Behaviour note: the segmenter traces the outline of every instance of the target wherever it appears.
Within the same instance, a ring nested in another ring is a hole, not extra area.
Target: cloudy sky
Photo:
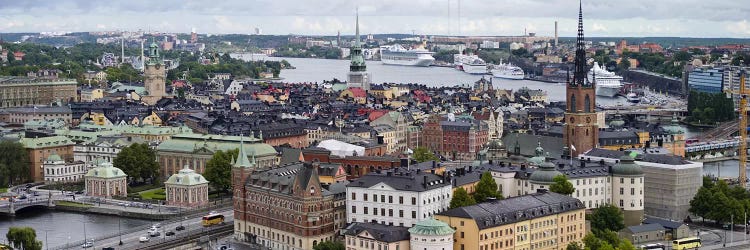
[[[0,32],[104,31],[109,30],[151,30],[188,33],[194,27],[198,33],[252,33],[255,27],[261,28],[264,34],[291,34],[332,35],[339,31],[343,34],[353,34],[355,8],[359,6],[362,33],[406,33],[452,35],[521,35],[525,29],[540,35],[553,35],[555,20],[559,21],[560,36],[575,36],[578,0],[461,0],[459,21],[459,0],[218,0],[210,1],[194,0],[0,0]],[[670,36],[693,37],[750,37],[750,7],[745,0],[583,0],[584,20],[587,36]]]

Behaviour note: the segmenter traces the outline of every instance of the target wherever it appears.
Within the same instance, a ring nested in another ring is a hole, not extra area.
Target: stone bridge
[[[0,214],[2,214],[14,216],[17,212],[26,208],[35,207],[51,207],[55,206],[53,199],[47,198],[29,198],[24,200],[20,200],[11,198],[6,202],[0,203]]]

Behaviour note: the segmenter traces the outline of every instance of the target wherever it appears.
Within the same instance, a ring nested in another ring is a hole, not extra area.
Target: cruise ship
[[[498,78],[516,80],[523,80],[525,75],[523,70],[519,67],[511,64],[510,62],[506,64],[501,62],[500,64],[493,67],[492,71],[493,77]]]
[[[432,56],[433,52],[428,51],[422,48],[411,49],[407,49],[398,44],[388,46],[381,46],[380,48],[381,60],[383,64],[392,65],[418,66],[425,67],[430,66],[436,59]]]
[[[483,60],[476,55],[472,55],[454,54],[454,63],[456,68],[470,74],[488,74],[487,65],[484,60]]]
[[[593,82],[595,76],[596,91],[596,95],[599,96],[613,97],[619,93],[623,85],[622,83],[623,77],[617,75],[613,72],[608,71],[603,67],[599,66],[598,62],[594,62],[594,64],[587,76],[589,81]]]

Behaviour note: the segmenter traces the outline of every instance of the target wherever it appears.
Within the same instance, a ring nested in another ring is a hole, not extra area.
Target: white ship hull
[[[522,74],[507,74],[500,72],[493,72],[493,77],[497,78],[515,80],[522,80],[524,79],[524,75]]]
[[[409,66],[413,66],[426,67],[431,65],[435,60],[434,58],[430,59],[431,58],[417,58],[419,59],[409,60],[399,60],[381,59],[382,63],[388,65],[396,65]]]
[[[485,64],[475,65],[467,64],[463,64],[462,67],[464,72],[471,74],[487,74],[487,65]]]
[[[599,96],[613,97],[619,93],[621,88],[617,87],[601,86],[597,85],[596,88],[596,95]]]

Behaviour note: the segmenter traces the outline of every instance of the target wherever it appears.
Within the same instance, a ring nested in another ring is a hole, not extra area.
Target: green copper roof
[[[85,177],[92,177],[108,179],[117,178],[123,178],[128,176],[120,169],[115,167],[109,162],[104,162],[98,166],[88,171]]]
[[[550,184],[554,182],[553,180],[555,176],[562,175],[562,173],[556,170],[554,164],[550,162],[545,162],[540,165],[539,169],[533,172],[530,177],[529,180],[534,183],[545,184]]]
[[[51,137],[29,138],[22,138],[18,141],[28,149],[32,149],[63,146],[70,145],[75,145],[71,140],[64,136],[49,136]]]
[[[47,159],[47,161],[54,162],[58,162],[63,161],[61,157],[55,152],[53,152]]]
[[[247,168],[254,167],[255,165],[255,154],[253,151],[253,162],[249,162],[247,155],[244,145],[244,139],[241,137],[239,150],[237,158],[235,164],[232,166],[239,168]]]
[[[197,173],[193,170],[186,167],[177,173],[169,177],[165,184],[174,185],[195,186],[193,185],[207,184],[208,182],[203,176]]]
[[[172,138],[163,142],[157,146],[157,151],[169,151],[176,152],[191,153],[205,148],[210,151],[224,151],[233,150],[239,148],[241,140],[253,142],[248,144],[243,144],[244,152],[254,152],[255,156],[262,157],[277,154],[276,150],[271,146],[262,142],[260,139],[251,137],[244,137],[236,136],[214,135],[192,134],[180,134],[172,136]]]
[[[355,43],[351,49],[351,57],[350,72],[362,72],[366,71],[366,68],[364,56],[363,57],[360,41],[359,25],[358,18],[358,13],[357,11],[356,22],[356,26]]]
[[[423,235],[436,235],[440,236],[453,234],[456,231],[450,227],[447,223],[437,220],[433,218],[429,218],[419,222],[417,222],[414,226],[408,230],[410,234]]]
[[[634,158],[629,155],[630,154],[626,154],[621,157],[619,162],[612,167],[612,175],[643,175],[642,167],[635,163]]]

